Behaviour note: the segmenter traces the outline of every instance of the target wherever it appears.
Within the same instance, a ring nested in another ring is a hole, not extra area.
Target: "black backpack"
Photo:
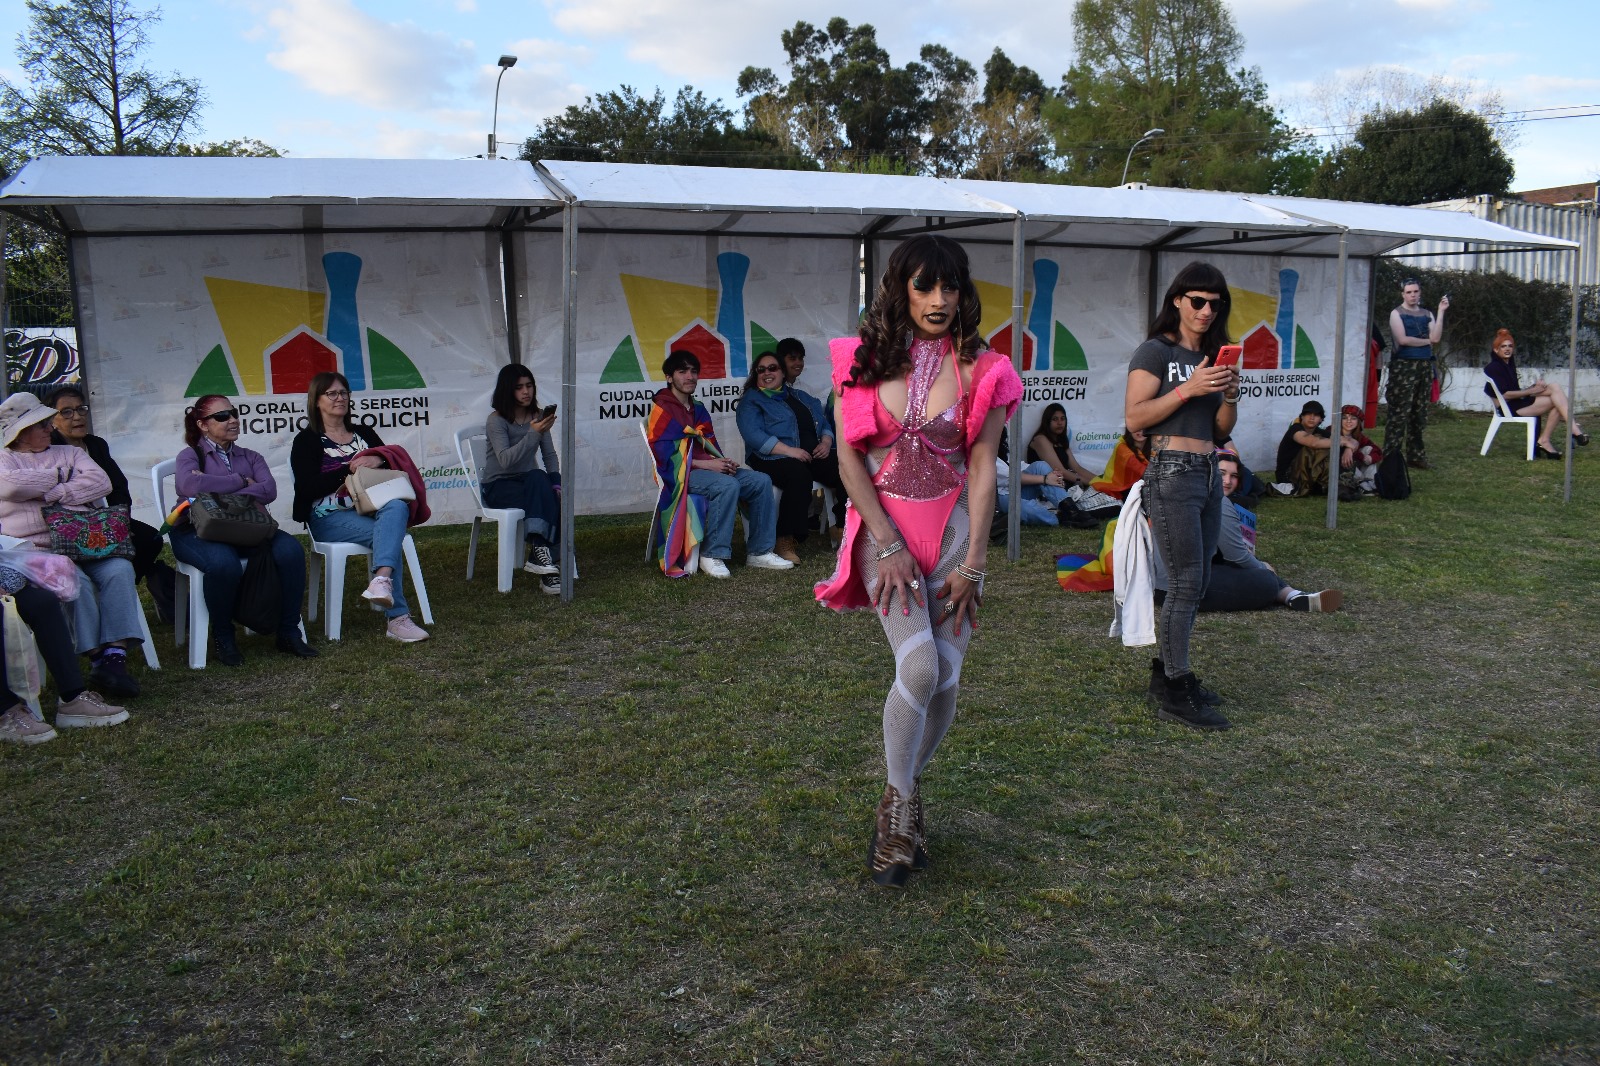
[[[1375,478],[1375,487],[1380,498],[1392,500],[1405,500],[1411,495],[1411,485],[1405,459],[1401,451],[1395,450],[1385,455],[1379,465]]]

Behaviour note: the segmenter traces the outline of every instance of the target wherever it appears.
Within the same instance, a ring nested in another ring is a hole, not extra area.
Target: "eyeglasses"
[[[211,413],[208,415],[200,416],[200,421],[204,421],[209,420],[218,423],[225,423],[229,421],[236,420],[240,417],[239,412],[235,409],[227,409]]]
[[[757,367],[756,372],[759,375],[781,372],[781,368],[775,364],[768,364]]]
[[[66,407],[57,409],[57,415],[70,419],[77,418],[87,418],[90,412],[90,406],[85,404],[73,407]]]
[[[351,394],[349,391],[339,390],[329,390],[322,394],[323,397],[331,399],[348,399]]]
[[[1219,312],[1226,306],[1227,302],[1225,298],[1209,298],[1192,294],[1186,294],[1184,298],[1188,300],[1192,310],[1201,311],[1205,306],[1210,305],[1214,312]]]

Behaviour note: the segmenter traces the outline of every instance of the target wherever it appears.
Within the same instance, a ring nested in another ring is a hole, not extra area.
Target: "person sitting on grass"
[[[1351,490],[1369,495],[1375,493],[1377,469],[1383,457],[1382,450],[1363,433],[1361,409],[1354,404],[1341,407],[1340,484],[1342,491]]]
[[[32,632],[35,643],[55,685],[58,698],[55,727],[78,728],[113,726],[126,721],[130,714],[123,708],[109,703],[85,685],[61,603],[53,592],[31,583],[21,571],[0,564],[0,593],[13,596],[19,617]],[[0,714],[0,741],[32,746],[56,738],[56,730],[35,715],[10,688],[4,676],[0,674],[0,704],[6,708]],[[3,636],[4,626],[0,626],[0,663],[6,660]]]
[[[669,384],[657,392],[645,429],[663,488],[657,506],[660,516],[654,548],[668,577],[687,577],[690,556],[696,544],[693,527],[700,524],[704,532],[699,569],[713,578],[727,578],[735,515],[741,501],[749,514],[746,564],[753,568],[788,570],[795,564],[774,553],[777,510],[772,499],[771,478],[723,456],[707,409],[693,399],[700,371],[699,359],[691,352],[675,349],[663,363],[662,371]],[[692,522],[691,508],[701,507],[694,497],[703,500],[704,513],[700,523]]]
[[[1208,585],[1199,607],[1200,612],[1225,612],[1263,610],[1281,606],[1291,610],[1314,613],[1329,613],[1340,610],[1344,597],[1337,588],[1309,593],[1296,589],[1278,575],[1274,568],[1256,556],[1256,519],[1252,513],[1224,498],[1222,506],[1217,555],[1213,561]],[[1219,453],[1218,466],[1225,497],[1237,489],[1240,473],[1238,458],[1231,453]],[[1159,553],[1155,553],[1154,584],[1158,604],[1164,597],[1167,581]]]
[[[491,399],[492,410],[485,421],[486,451],[481,480],[482,499],[487,507],[522,510],[529,554],[523,570],[539,576],[540,592],[559,596],[560,492],[561,476],[552,430],[556,419],[556,411],[539,408],[534,376],[525,365],[511,364],[500,369]]]
[[[1286,431],[1278,447],[1276,473],[1280,491],[1291,492],[1294,496],[1325,495],[1328,488],[1328,466],[1331,443],[1329,430],[1320,426],[1326,415],[1325,407],[1315,399],[1304,404],[1300,415]],[[1283,485],[1291,486],[1287,491]]]

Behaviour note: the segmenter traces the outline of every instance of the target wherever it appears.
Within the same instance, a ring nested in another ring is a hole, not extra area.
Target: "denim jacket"
[[[785,385],[779,396],[770,397],[756,387],[745,392],[737,404],[736,421],[748,453],[769,458],[775,445],[780,443],[795,447],[800,447],[797,419],[786,398],[788,394],[795,395],[811,414],[816,424],[818,438],[834,436],[833,427],[821,402],[809,394]]]

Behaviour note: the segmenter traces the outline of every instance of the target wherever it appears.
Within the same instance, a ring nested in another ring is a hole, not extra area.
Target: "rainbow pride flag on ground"
[[[1108,523],[1104,532],[1101,551],[1098,557],[1080,554],[1067,554],[1057,557],[1057,580],[1064,591],[1093,592],[1111,591],[1114,586],[1114,576],[1112,568],[1112,547],[1118,519],[1114,519]]]

